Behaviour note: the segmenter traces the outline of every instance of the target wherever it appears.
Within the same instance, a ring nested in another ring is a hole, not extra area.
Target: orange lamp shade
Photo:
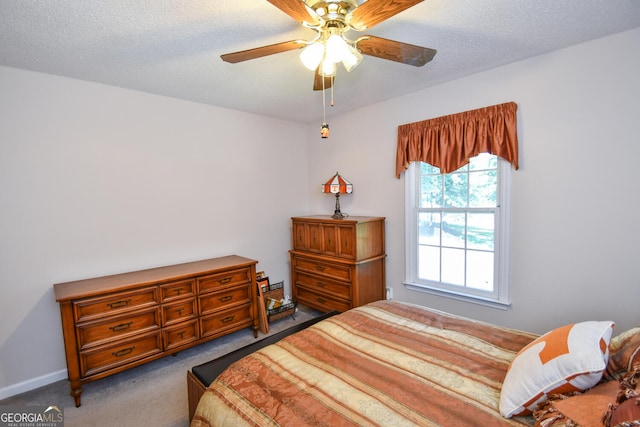
[[[325,193],[340,194],[353,193],[353,187],[351,183],[343,178],[337,171],[336,174],[328,181],[322,185],[322,192]]]

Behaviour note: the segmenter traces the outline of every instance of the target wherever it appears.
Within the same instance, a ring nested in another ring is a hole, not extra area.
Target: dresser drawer
[[[226,289],[216,292],[212,292],[199,297],[200,315],[206,315],[215,311],[219,311],[234,306],[251,302],[251,294],[252,290],[250,284],[248,284],[243,286],[234,288]]]
[[[321,293],[329,293],[344,298],[349,299],[351,296],[351,287],[349,283],[331,280],[325,277],[296,271],[295,274],[295,279],[296,286],[302,286],[312,290],[314,289]]]
[[[109,317],[108,320],[98,320],[77,325],[77,335],[79,348],[83,350],[87,348],[103,344],[124,338],[138,333],[145,332],[160,328],[160,311],[157,307],[133,313],[129,313],[114,317]]]
[[[218,334],[228,329],[248,325],[252,323],[251,310],[251,304],[248,304],[228,310],[221,313],[217,312],[211,315],[200,318],[200,327],[202,338],[212,335]]]
[[[162,307],[162,325],[166,326],[188,320],[195,318],[198,314],[197,305],[197,299],[194,297],[169,304],[164,304]]]
[[[251,282],[251,269],[247,268],[239,269],[223,273],[206,276],[197,279],[200,294],[224,288],[231,287]]]
[[[350,282],[352,278],[350,266],[322,261],[310,258],[299,257],[297,256],[293,258],[294,268],[301,271],[311,272],[312,273],[325,275],[335,279],[348,281]]]
[[[301,287],[297,287],[297,292],[296,296],[299,303],[324,311],[328,311],[335,310],[343,312],[352,308],[350,302],[338,299],[322,294],[314,292],[311,290]]]
[[[164,284],[160,286],[160,299],[162,303],[172,301],[183,298],[195,296],[195,281],[193,278],[188,280],[180,281]]]
[[[156,286],[132,291],[122,292],[116,293],[101,297],[82,299],[73,302],[74,312],[76,322],[81,322],[107,316],[115,315],[125,312],[156,305],[158,302],[158,290]]]
[[[163,329],[164,347],[165,351],[199,340],[199,329],[198,320],[194,319],[168,328]]]
[[[83,377],[87,377],[128,363],[133,361],[157,354],[162,352],[162,341],[160,329],[158,331],[134,337],[111,345],[107,345],[89,350],[80,352],[80,368]]]

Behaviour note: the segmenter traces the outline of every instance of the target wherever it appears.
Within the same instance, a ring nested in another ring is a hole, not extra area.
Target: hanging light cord
[[[325,77],[324,73],[321,74],[322,80],[322,87],[323,109],[323,123],[326,123],[326,105],[325,84]],[[332,84],[330,90],[331,88],[331,99],[330,106],[333,107],[334,105],[334,87],[335,83],[334,76],[331,76]]]
[[[333,108],[334,104],[334,90],[335,80],[335,76],[332,76],[331,79],[332,84],[331,87],[331,102],[330,104]],[[324,78],[323,81],[324,83]]]
[[[326,123],[326,102],[325,97],[326,99],[325,92],[325,78],[324,73],[321,74],[322,80],[322,88],[323,108],[323,123]]]

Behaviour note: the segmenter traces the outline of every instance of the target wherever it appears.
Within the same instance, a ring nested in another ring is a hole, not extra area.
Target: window
[[[439,169],[423,162],[412,162],[406,178],[407,195],[406,200],[406,241],[407,247],[406,284],[410,289],[419,290],[504,308],[508,305],[508,260],[510,164],[494,155],[483,153],[471,159],[469,164],[451,173],[441,175]]]

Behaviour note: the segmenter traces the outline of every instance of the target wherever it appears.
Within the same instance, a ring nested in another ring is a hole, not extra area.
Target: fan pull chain
[[[326,106],[325,83],[325,77],[324,73],[321,74],[322,82],[322,88],[323,110],[323,122],[321,126],[321,138],[325,139],[328,137],[329,133],[329,126],[326,122]]]
[[[326,104],[325,85],[325,78],[323,73],[322,76],[322,84],[323,88],[322,88],[323,108],[323,123],[326,123]]]
[[[331,102],[330,104],[332,108],[334,105],[334,92],[335,80],[335,76],[332,76],[331,79],[332,83],[331,88]]]

